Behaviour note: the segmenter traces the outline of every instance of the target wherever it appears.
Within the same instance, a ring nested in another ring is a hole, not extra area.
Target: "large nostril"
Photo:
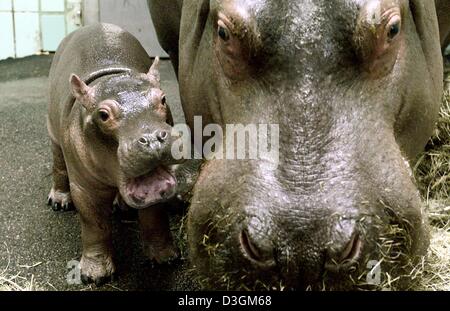
[[[147,146],[149,143],[148,139],[146,137],[142,137],[137,141],[142,145]]]
[[[352,269],[361,255],[363,246],[363,242],[359,234],[360,233],[354,233],[351,238],[349,242],[338,252],[331,256],[330,261],[326,264],[326,268],[331,271],[343,271],[343,270],[347,271]]]
[[[265,249],[257,245],[251,238],[246,230],[242,230],[240,236],[240,242],[241,246],[244,256],[251,260],[252,262],[256,263],[261,266],[266,267],[270,267],[275,265],[274,254],[273,249]]]
[[[162,143],[166,141],[169,135],[170,134],[166,131],[160,131],[157,135],[157,137],[158,141]]]
[[[361,253],[362,246],[362,242],[358,233],[354,233],[352,237],[348,244],[345,247],[342,253],[341,254],[340,260],[342,263],[349,262],[353,262],[358,259]]]

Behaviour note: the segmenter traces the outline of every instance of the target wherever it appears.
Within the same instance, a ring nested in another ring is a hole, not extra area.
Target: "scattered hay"
[[[8,272],[10,267],[11,261],[11,255],[8,247],[6,243],[4,243],[4,247],[5,247],[8,258],[6,267],[0,272],[0,291],[31,291],[38,290],[35,283],[34,276],[32,274],[30,279],[23,277],[18,273],[14,275],[10,275]]]
[[[428,144],[425,152],[420,157],[414,169],[419,188],[421,192],[427,200],[447,201],[450,197],[450,73],[447,78],[446,88],[438,122],[438,126]]]
[[[5,275],[0,275],[0,291],[33,291],[37,290],[33,274],[30,279],[23,277],[18,274],[11,276],[4,274]]]
[[[417,281],[412,289],[417,290],[437,290],[446,291],[450,290],[450,71],[446,70],[446,84],[444,96],[437,128],[433,136],[427,145],[426,150],[420,157],[414,169],[414,171],[419,188],[426,202],[431,228],[431,242],[427,257],[412,271],[411,276]]]
[[[450,291],[450,224],[449,222],[445,228],[433,228],[432,233],[431,242],[427,258],[423,260],[422,264],[418,266],[416,270],[419,272],[420,276],[416,286],[412,289],[416,290]]]

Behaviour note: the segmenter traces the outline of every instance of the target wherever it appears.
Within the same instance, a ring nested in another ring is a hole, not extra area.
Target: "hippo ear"
[[[152,86],[160,88],[160,74],[159,67],[160,61],[159,57],[156,57],[148,73],[147,72],[147,77],[152,85]]]
[[[92,111],[94,109],[95,105],[94,96],[95,98],[95,92],[94,88],[90,87],[83,82],[76,74],[72,74],[70,78],[71,90],[73,95],[88,111]]]
[[[410,7],[412,14],[421,43],[423,51],[427,61],[429,72],[441,72],[443,66],[440,60],[442,59],[442,53],[440,43],[439,25],[438,22],[436,8],[436,3],[438,3],[438,8],[440,3],[444,3],[450,0],[438,1],[432,1],[410,0]],[[441,78],[439,77],[436,82],[436,90],[435,94],[441,94],[441,85],[440,87]]]

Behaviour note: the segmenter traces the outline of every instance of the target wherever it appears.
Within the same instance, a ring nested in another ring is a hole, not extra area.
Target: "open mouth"
[[[128,205],[133,208],[142,209],[160,203],[169,199],[175,194],[176,179],[164,167],[157,167],[156,169],[146,174],[137,177],[127,178],[120,192],[123,198]]]

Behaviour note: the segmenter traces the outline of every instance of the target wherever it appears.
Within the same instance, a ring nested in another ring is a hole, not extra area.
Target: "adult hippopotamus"
[[[412,174],[411,166],[431,135],[437,118],[443,87],[443,67],[441,45],[447,42],[450,29],[448,0],[357,0],[341,1],[317,0],[148,0],[149,6],[162,47],[169,53],[178,74],[182,102],[189,126],[194,128],[194,116],[202,116],[204,124],[279,124],[279,162],[275,169],[271,159],[227,160],[214,159],[205,162],[195,187],[188,218],[188,235],[191,259],[206,287],[231,289],[305,289],[348,289],[374,285],[380,287],[389,275],[392,281],[400,276],[399,286],[409,284],[402,276],[427,250],[429,239],[423,205]]]

